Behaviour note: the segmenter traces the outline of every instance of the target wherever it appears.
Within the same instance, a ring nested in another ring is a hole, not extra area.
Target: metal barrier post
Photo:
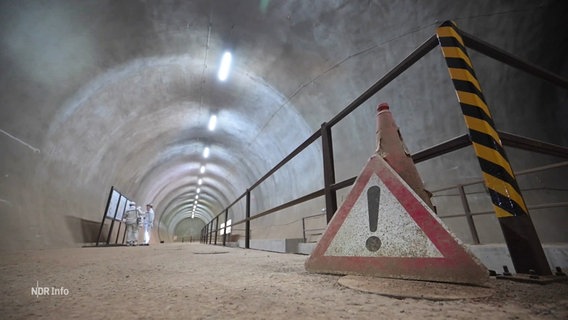
[[[219,220],[218,215],[215,219],[216,223],[215,228],[215,233],[214,244],[217,245],[218,232],[219,228]]]
[[[225,223],[223,235],[223,246],[227,245],[226,244],[227,230],[228,213],[228,207],[225,211]]]
[[[118,244],[119,235],[121,230],[122,222],[119,222],[119,226],[117,232],[116,238],[115,240],[115,244]]]
[[[120,199],[122,198],[122,194],[119,198],[119,200],[116,207],[115,212],[111,221],[111,226],[110,224],[109,232],[107,238],[107,245],[111,244],[110,243],[110,240],[112,233],[114,225],[115,220],[117,215],[120,204]],[[105,213],[106,215],[106,212]]]
[[[493,207],[500,223],[516,272],[529,274],[533,271],[540,275],[551,275],[552,273],[533,224],[528,214],[527,208],[496,129],[488,107],[486,103],[462,38],[455,24],[450,21],[446,21],[437,30],[438,39],[459,101],[474,149],[478,158],[485,182],[488,189],[493,203]]]
[[[213,226],[212,220],[209,225],[210,225],[209,236],[209,243],[207,244],[211,244],[212,242]]]
[[[472,238],[473,243],[476,244],[480,244],[479,236],[478,235],[473,218],[471,214],[471,210],[468,202],[464,187],[465,186],[459,184],[458,189],[460,196],[461,201],[464,209],[465,215],[469,228]]]
[[[246,194],[246,214],[245,233],[245,248],[248,249],[250,248],[250,204],[250,191],[251,190],[247,189]]]
[[[305,218],[302,218],[302,224],[303,236],[303,240],[305,244],[307,240],[306,237],[305,222]]]
[[[111,186],[111,187],[108,198],[107,203],[105,207],[105,211],[104,212],[102,221],[99,230],[96,242],[96,246],[100,245],[99,244],[99,241],[103,228],[106,217],[106,214],[110,205],[112,194],[113,194],[114,186]]]
[[[322,148],[324,175],[324,188],[327,222],[329,222],[337,210],[337,204],[336,191],[330,187],[335,183],[335,173],[333,151],[333,144],[332,140],[331,127],[324,122],[321,126]]]

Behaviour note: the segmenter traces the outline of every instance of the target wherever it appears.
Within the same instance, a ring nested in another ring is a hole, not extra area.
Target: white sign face
[[[118,221],[122,220],[123,215],[131,201],[119,192],[117,190],[113,189],[110,197],[110,201],[105,215],[106,218],[114,219]]]
[[[372,174],[363,191],[355,203],[331,242],[324,255],[329,256],[389,257],[444,257],[424,232],[409,215],[399,201],[389,190],[376,174]],[[376,217],[374,229],[369,212],[370,202],[367,191],[371,189],[377,191],[378,203],[378,217]]]
[[[119,200],[121,196],[119,192],[113,189],[111,196],[111,197],[108,208],[106,213],[106,217],[113,219],[115,215],[116,210],[119,203]]]
[[[229,234],[231,233],[231,229],[232,219],[229,219],[227,222],[227,224],[226,233]]]
[[[124,213],[126,209],[127,204],[130,202],[126,197],[122,196],[121,196],[118,207],[118,211],[117,211],[115,220],[120,221],[121,221]]]

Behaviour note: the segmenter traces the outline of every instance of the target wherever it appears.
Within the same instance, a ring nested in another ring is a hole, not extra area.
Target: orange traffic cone
[[[425,188],[409,152],[403,141],[403,139],[390,111],[388,103],[381,103],[377,109],[377,147],[376,154],[383,158],[419,196],[433,211],[434,207],[431,202],[430,197],[431,195]]]

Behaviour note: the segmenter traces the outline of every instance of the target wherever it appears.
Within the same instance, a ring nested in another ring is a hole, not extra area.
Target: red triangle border
[[[488,271],[434,216],[430,209],[388,164],[378,155],[371,157],[355,182],[349,194],[330,222],[325,233],[306,262],[307,271],[328,273],[368,275],[396,278],[476,284],[482,284],[488,280]],[[342,256],[328,256],[324,255],[336,234],[347,217],[351,213],[351,209],[362,194],[373,174],[376,174],[439,251],[444,257],[364,257]]]

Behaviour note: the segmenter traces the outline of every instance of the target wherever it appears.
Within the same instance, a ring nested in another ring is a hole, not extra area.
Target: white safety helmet
[[[134,206],[137,204],[134,202],[130,202],[130,206]]]

